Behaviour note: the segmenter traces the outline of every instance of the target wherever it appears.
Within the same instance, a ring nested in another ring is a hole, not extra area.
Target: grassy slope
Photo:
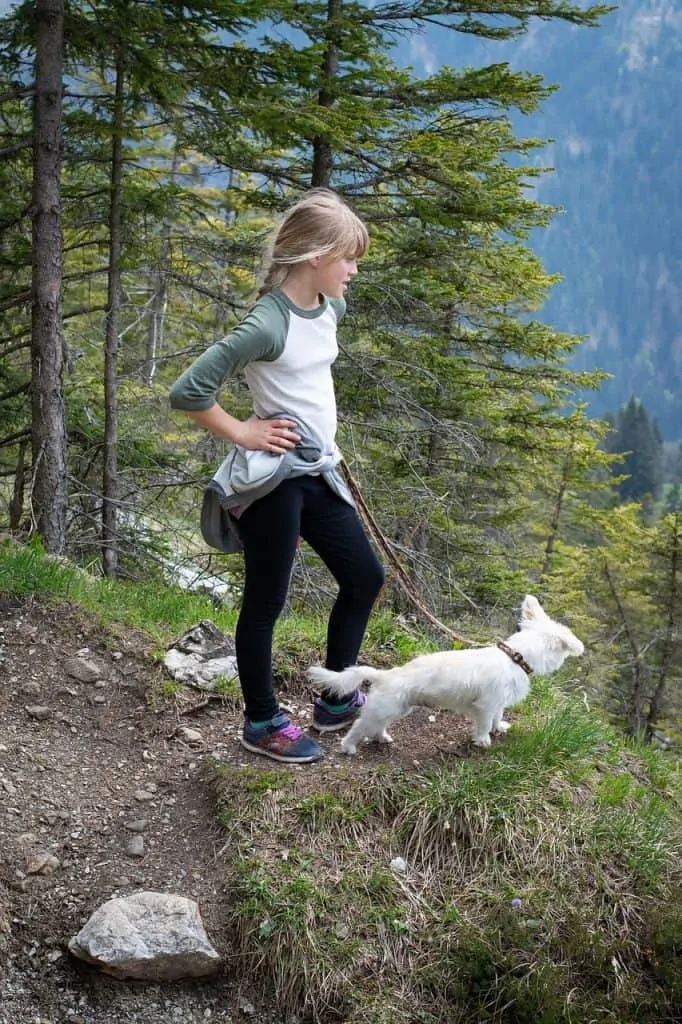
[[[343,769],[292,770],[266,762],[253,768],[212,766],[226,841],[226,884],[232,888],[231,919],[235,970],[272,994],[283,1012],[307,1013],[313,1020],[366,1024],[505,1022],[512,1024],[671,1022],[682,1018],[681,820],[679,763],[672,755],[624,744],[596,715],[547,684],[536,683],[518,724],[500,745],[428,772],[367,768],[360,756]],[[207,616],[229,631],[234,613],[216,613],[207,601],[152,584],[145,587],[98,581],[67,563],[7,544],[0,546],[0,590],[73,600],[113,625],[142,627],[160,644]],[[290,618],[280,626],[284,662],[308,661],[324,636],[322,622]],[[385,617],[376,617],[368,657],[404,659],[416,646]]]
[[[682,1016],[682,916],[679,901],[680,830],[678,765],[652,751],[624,747],[584,706],[575,707],[549,689],[536,688],[520,724],[498,748],[426,774],[375,771],[358,782],[353,768],[311,782],[309,772],[216,769],[224,824],[233,856],[229,870],[236,897],[232,909],[236,953],[243,968],[265,976],[282,1006],[309,1011],[315,1020],[332,1019],[333,1010],[346,1022],[514,1022],[671,1021]],[[405,871],[390,866],[395,857],[404,859]]]

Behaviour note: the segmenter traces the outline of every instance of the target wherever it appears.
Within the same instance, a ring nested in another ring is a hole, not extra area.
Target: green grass
[[[48,599],[69,600],[111,625],[120,624],[145,630],[153,639],[164,642],[186,631],[202,619],[210,618],[227,633],[234,630],[236,612],[227,608],[216,609],[208,598],[187,592],[158,580],[148,583],[109,580],[93,574],[60,557],[46,555],[37,545],[22,546],[8,540],[0,542],[0,593],[11,593],[17,596],[37,595]]]
[[[146,583],[106,579],[61,557],[47,555],[38,542],[23,546],[11,540],[0,541],[0,592],[22,596],[37,595],[47,599],[70,601],[112,626],[117,624],[145,630],[152,640],[162,645],[189,629],[202,619],[212,619],[225,633],[234,634],[238,611],[227,607],[216,607],[207,596],[190,593],[168,583],[157,580]],[[280,619],[275,630],[274,672],[278,681],[284,688],[292,684],[300,686],[305,668],[321,660],[326,640],[327,616],[294,611]],[[437,648],[425,638],[400,628],[390,614],[381,611],[371,619],[362,657],[377,664],[391,664]],[[235,698],[234,682],[225,679],[222,685],[227,699]]]
[[[581,705],[541,689],[521,721],[498,746],[444,768],[416,773],[364,767],[358,778],[354,762],[344,769],[284,770],[265,791],[250,789],[242,773],[223,766],[216,780],[223,822],[236,852],[226,878],[234,899],[229,912],[235,956],[243,973],[273,991],[278,1006],[317,1021],[343,1020],[346,1024],[491,1023],[648,1024],[675,1020],[682,1010],[682,914],[679,900],[681,836],[679,772],[671,757],[620,744],[609,728]],[[396,856],[407,862],[404,874],[390,866]]]

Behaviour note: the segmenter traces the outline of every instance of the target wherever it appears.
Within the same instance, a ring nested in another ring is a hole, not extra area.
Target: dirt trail
[[[76,607],[0,597],[0,1024],[180,1024],[238,1021],[271,1024],[281,1020],[275,1009],[261,1005],[262,994],[240,990],[238,973],[227,964],[222,974],[208,982],[158,985],[114,981],[72,959],[65,945],[103,900],[142,889],[179,893],[197,900],[211,942],[221,954],[230,946],[223,929],[227,848],[219,830],[208,764],[213,757],[233,764],[273,765],[244,751],[236,742],[239,714],[216,701],[190,714],[191,703],[161,699],[163,671],[150,657],[148,638],[132,631],[109,632]],[[397,742],[390,752],[369,747],[351,761],[338,752],[338,737],[323,737],[326,759],[318,765],[294,769],[309,772],[311,789],[323,788],[327,774],[349,769],[360,777],[381,759],[409,769],[417,758],[436,759],[457,755],[463,741],[462,727],[452,719],[434,721],[419,711],[394,729]],[[83,683],[68,673],[69,663],[79,655],[101,666],[101,680]],[[309,697],[286,695],[304,717]],[[1,934],[3,908],[10,925],[9,936]],[[187,739],[183,725],[201,734]]]

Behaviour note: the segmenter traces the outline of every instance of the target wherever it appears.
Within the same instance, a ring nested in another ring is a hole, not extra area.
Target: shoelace
[[[294,740],[298,739],[302,734],[302,730],[293,724],[289,723],[276,731],[285,736],[287,739]]]

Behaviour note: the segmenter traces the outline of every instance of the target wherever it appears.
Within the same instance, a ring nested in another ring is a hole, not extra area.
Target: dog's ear
[[[537,598],[529,594],[523,600],[521,608],[521,623],[536,621],[545,616],[545,614]]]
[[[561,641],[562,645],[569,655],[577,657],[581,656],[584,652],[584,644],[568,629],[561,636]]]

